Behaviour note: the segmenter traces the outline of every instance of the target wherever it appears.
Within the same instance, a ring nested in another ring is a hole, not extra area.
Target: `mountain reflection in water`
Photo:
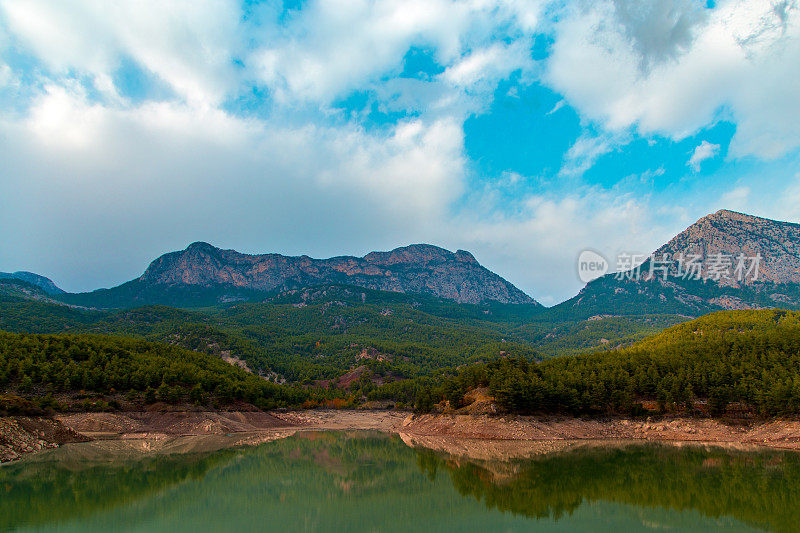
[[[687,531],[796,531],[800,520],[800,454],[771,450],[756,452],[666,445],[578,446],[525,459],[508,460],[470,459],[406,445],[399,437],[369,432],[307,432],[251,448],[229,449],[212,452],[91,459],[84,444],[72,445],[0,468],[0,530],[119,531],[435,531],[630,531],[659,529]]]

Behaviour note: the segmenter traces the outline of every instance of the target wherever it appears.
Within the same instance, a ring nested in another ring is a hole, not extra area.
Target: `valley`
[[[493,426],[492,417],[516,416],[609,418],[609,427],[574,438],[630,438],[662,431],[678,440],[696,440],[686,431],[626,429],[614,421],[633,419],[686,420],[723,419],[754,427],[772,418],[800,415],[800,377],[795,360],[800,352],[800,316],[794,311],[749,308],[768,301],[788,304],[797,285],[790,261],[774,257],[780,251],[766,244],[794,237],[795,226],[723,211],[700,220],[664,247],[670,253],[702,250],[706,253],[764,252],[765,270],[760,283],[785,284],[784,298],[764,298],[763,285],[708,279],[672,285],[673,295],[649,293],[657,278],[628,279],[629,290],[611,275],[590,283],[575,299],[547,309],[528,297],[513,296],[519,289],[479,265],[470,253],[417,245],[355,258],[316,260],[274,255],[246,255],[201,243],[156,259],[141,278],[115,288],[77,295],[66,294],[45,278],[21,272],[0,278],[0,331],[0,374],[2,413],[13,416],[96,417],[152,412],[154,417],[191,416],[196,413],[259,412],[280,409],[343,409],[362,422],[338,429],[361,429],[388,408],[432,418]],[[704,296],[732,292],[745,309],[725,311]],[[499,429],[486,431],[485,438],[507,438]],[[390,286],[376,284],[374,276],[390,276]],[[605,301],[587,297],[606,290]],[[566,438],[555,429],[546,439]]]

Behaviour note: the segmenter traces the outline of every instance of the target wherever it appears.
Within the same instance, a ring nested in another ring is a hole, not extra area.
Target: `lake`
[[[634,531],[796,531],[800,520],[800,455],[771,449],[759,452],[662,445],[577,446],[563,451],[514,460],[470,459],[428,449],[408,447],[397,435],[363,432],[305,432],[254,447],[176,454],[90,454],[93,443],[68,445],[0,468],[0,531],[162,531],[166,532],[235,531],[601,531],[620,533]]]

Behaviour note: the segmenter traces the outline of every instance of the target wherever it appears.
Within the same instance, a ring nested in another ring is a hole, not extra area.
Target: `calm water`
[[[800,526],[800,459],[797,454],[772,451],[752,453],[659,446],[585,448],[513,462],[473,461],[406,446],[398,437],[366,432],[319,432],[302,434],[252,448],[141,458],[88,460],[77,444],[0,468],[0,530],[45,531],[585,531],[797,531]]]

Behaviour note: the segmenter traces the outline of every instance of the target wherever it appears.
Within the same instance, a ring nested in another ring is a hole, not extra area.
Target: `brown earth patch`
[[[0,417],[0,463],[18,459],[24,454],[55,447],[70,442],[84,442],[90,439],[77,433],[58,421],[44,417],[29,417],[15,416],[13,417]]]
[[[782,420],[728,424],[713,419],[693,418],[636,419],[626,418],[586,419],[565,417],[503,416],[487,414],[435,414],[413,415],[406,411],[388,410],[376,411],[319,409],[321,410],[209,412],[197,411],[58,414],[55,420],[37,419],[39,424],[58,424],[43,440],[35,427],[24,428],[18,417],[0,418],[0,452],[8,449],[9,434],[18,443],[28,443],[12,454],[6,451],[3,460],[16,459],[23,453],[54,446],[80,436],[120,443],[108,445],[137,453],[189,450],[197,447],[216,448],[261,443],[293,435],[298,431],[339,430],[373,430],[398,434],[408,444],[481,459],[497,458],[502,459],[559,451],[578,444],[658,441],[682,445],[709,445],[750,449],[766,447],[800,450],[800,420]],[[477,393],[472,404],[482,404],[487,400]]]
[[[415,436],[443,436],[461,438],[530,441],[593,440],[673,441],[762,446],[800,450],[800,420],[777,420],[766,422],[742,424],[727,424],[715,419],[673,418],[659,420],[622,418],[602,419],[586,419],[563,417],[510,416],[426,414],[410,416],[404,421],[402,431]]]
[[[147,437],[159,435],[171,436],[188,435],[214,435],[253,432],[292,425],[266,412],[260,411],[206,412],[201,411],[195,412],[189,411],[177,412],[148,411],[144,412],[109,413],[82,413],[56,416],[56,418],[75,431],[94,437],[118,438]]]

